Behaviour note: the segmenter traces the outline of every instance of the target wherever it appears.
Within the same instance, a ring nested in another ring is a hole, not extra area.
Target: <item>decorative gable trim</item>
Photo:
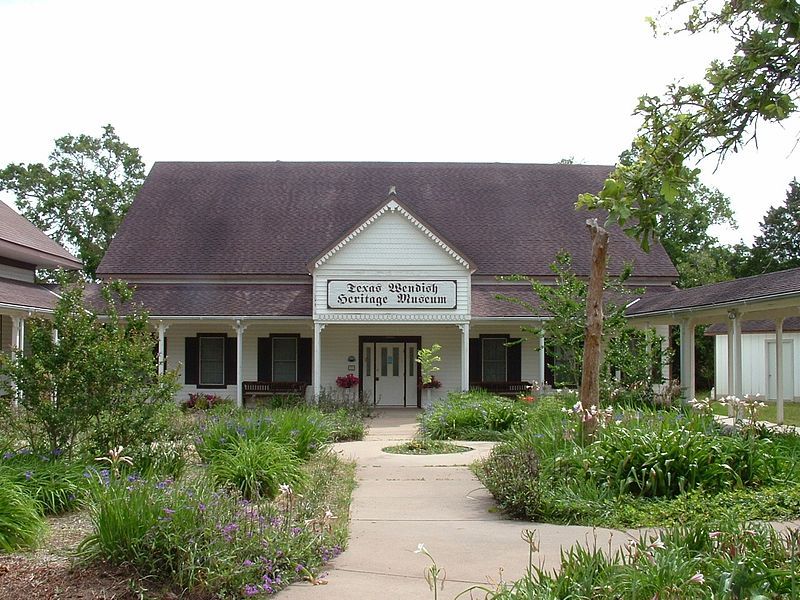
[[[353,229],[308,265],[309,273],[318,268],[326,262],[345,246],[385,214],[396,213],[403,216],[447,254],[471,273],[477,270],[471,260],[444,239],[429,226],[400,203],[396,198],[395,186],[390,186],[389,200],[380,207],[369,217],[359,225]]]

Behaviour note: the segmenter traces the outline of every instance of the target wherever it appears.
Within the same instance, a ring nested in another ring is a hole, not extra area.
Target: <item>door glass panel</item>
[[[381,348],[381,376],[387,376],[388,368],[388,350],[385,346]]]
[[[365,346],[364,351],[364,363],[365,361],[364,368],[365,376],[369,378],[372,374],[372,346]]]
[[[397,345],[392,348],[392,357],[393,373],[392,373],[395,377],[399,376],[400,354],[400,349]]]
[[[416,376],[415,370],[416,362],[416,346],[408,346],[408,358],[409,356],[408,365],[408,376],[412,377]]]

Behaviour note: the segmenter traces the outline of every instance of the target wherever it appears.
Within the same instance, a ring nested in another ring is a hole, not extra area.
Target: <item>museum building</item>
[[[246,163],[156,162],[121,225],[97,272],[102,279],[124,279],[136,287],[134,299],[144,305],[158,334],[161,369],[180,369],[181,397],[198,391],[229,396],[242,406],[260,393],[299,391],[311,397],[337,387],[337,379],[352,374],[359,379],[358,391],[379,406],[418,407],[425,403],[416,356],[419,349],[436,343],[442,347],[434,399],[451,391],[480,387],[509,392],[528,382],[550,382],[548,341],[521,331],[546,319],[528,282],[512,276],[554,282],[550,266],[559,252],[569,252],[577,275],[589,275],[590,240],[585,223],[592,213],[574,210],[578,194],[600,189],[612,167],[584,165],[429,163]],[[670,290],[677,274],[663,248],[657,244],[647,253],[615,226],[611,228],[609,272],[615,276],[629,263],[634,266],[630,284],[650,294]]]

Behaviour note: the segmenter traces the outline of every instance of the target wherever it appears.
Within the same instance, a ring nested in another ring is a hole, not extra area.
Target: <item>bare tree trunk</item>
[[[589,415],[590,406],[599,407],[599,374],[601,361],[603,322],[603,294],[607,262],[608,232],[598,224],[597,219],[590,219],[586,221],[592,239],[592,262],[587,294],[587,313],[580,392],[580,400],[585,415],[584,434],[592,437],[596,428],[596,415]]]

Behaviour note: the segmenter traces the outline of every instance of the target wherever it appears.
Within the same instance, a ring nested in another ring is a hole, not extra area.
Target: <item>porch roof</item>
[[[134,286],[133,302],[143,305],[153,317],[243,316],[294,317],[310,318],[312,313],[312,286],[308,284],[204,283],[139,283]],[[98,286],[92,286],[85,292],[91,303],[99,308],[101,304]]]
[[[633,318],[674,322],[682,318],[707,319],[711,322],[725,318],[729,310],[736,310],[743,314],[748,313],[752,319],[781,315],[788,316],[800,306],[800,267],[787,270],[685,289],[675,289],[671,292],[643,297],[627,311],[628,316]]]
[[[52,311],[58,298],[55,292],[46,286],[42,285],[4,278],[0,278],[0,306],[14,309],[25,310],[43,310],[48,312]]]

